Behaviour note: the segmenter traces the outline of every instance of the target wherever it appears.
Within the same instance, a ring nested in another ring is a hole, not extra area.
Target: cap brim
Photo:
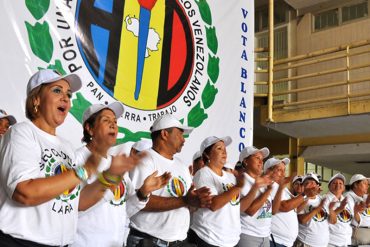
[[[264,148],[257,150],[262,153],[263,157],[264,158],[268,157],[270,153],[269,149],[265,147]]]
[[[351,182],[350,180],[350,185],[352,185],[354,183],[358,181],[367,180],[368,180],[369,184],[370,182],[370,178],[369,178],[363,177],[365,178],[358,179],[354,181]]]
[[[232,138],[230,136],[226,136],[219,139],[222,140],[224,142],[225,146],[227,146],[231,144],[232,142]]]
[[[282,161],[286,166],[290,163],[290,159],[289,158],[285,158],[283,159],[282,160]]]
[[[118,118],[122,116],[124,112],[124,107],[122,103],[120,102],[114,102],[110,104],[105,108],[108,108],[112,110],[115,114],[116,118]],[[104,107],[103,109],[105,109]]]
[[[7,118],[9,122],[10,125],[13,125],[17,122],[14,116],[10,115],[5,115],[0,118],[0,119]]]
[[[175,127],[181,129],[185,132],[182,132],[186,135],[189,135],[193,130],[193,128],[186,126],[178,126],[180,127]]]
[[[55,78],[52,79],[44,82],[41,84],[45,84],[55,82],[61,80],[65,80],[69,83],[71,92],[73,93],[79,90],[82,86],[82,82],[79,76],[75,74],[71,74],[63,76],[62,76]]]

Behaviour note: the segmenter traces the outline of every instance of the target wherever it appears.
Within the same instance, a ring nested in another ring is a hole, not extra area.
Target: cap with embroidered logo
[[[83,125],[85,124],[86,120],[87,120],[94,114],[104,109],[109,109],[113,111],[116,117],[117,118],[121,117],[124,111],[124,108],[122,103],[118,102],[114,102],[112,103],[107,105],[101,104],[94,104],[90,106],[84,111],[83,116]]]
[[[214,144],[218,142],[219,141],[223,141],[226,147],[227,146],[232,142],[232,140],[230,136],[221,137],[221,138],[214,136],[210,136],[203,140],[200,147],[200,153],[203,154],[204,150]]]
[[[364,180],[368,180],[370,183],[370,178],[368,178],[361,174],[356,174],[352,176],[350,180],[349,185],[351,185],[356,182],[359,181]]]
[[[269,159],[264,163],[264,167],[263,169],[265,173],[268,169],[280,164],[280,163],[284,163],[285,166],[289,164],[290,163],[290,159],[289,158],[285,158],[281,160],[273,157]]]
[[[253,146],[246,146],[241,152],[239,156],[239,161],[242,162],[243,162],[243,160],[251,155],[253,155],[259,152],[261,152],[264,158],[268,157],[268,156],[270,152],[268,148],[266,147],[259,149]]]
[[[335,179],[337,179],[337,178],[342,180],[345,185],[346,181],[346,180],[343,174],[339,173],[336,174],[330,178],[329,182],[328,183],[329,186],[331,182]]]
[[[0,109],[0,119],[4,119],[4,118],[8,119],[9,123],[9,125],[13,125],[17,122],[14,116],[10,115],[8,115],[5,111]]]
[[[65,80],[69,83],[70,89],[72,93],[77,91],[82,87],[82,83],[80,77],[76,74],[63,75],[58,72],[59,71],[48,69],[42,69],[44,70],[39,70],[39,71],[32,75],[28,82],[27,87],[27,95],[35,88],[43,84],[47,84],[55,82],[61,80]]]
[[[153,132],[169,128],[178,128],[183,130],[185,135],[190,134],[192,131],[194,129],[188,126],[182,125],[180,121],[170,114],[164,114],[156,119],[150,129],[151,132]]]

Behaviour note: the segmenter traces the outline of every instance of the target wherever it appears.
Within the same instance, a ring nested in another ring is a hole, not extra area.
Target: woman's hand
[[[85,163],[84,168],[87,170],[88,174],[89,177],[97,172],[97,169],[99,165],[101,160],[101,156],[99,154],[95,153],[91,153],[91,154]]]
[[[131,170],[136,167],[136,166],[145,155],[141,153],[137,154],[133,154],[129,156],[128,156],[124,154],[120,154],[112,157],[111,165],[108,171],[109,174],[117,176],[121,176],[126,172]]]
[[[167,172],[163,173],[161,176],[157,176],[158,172],[159,171],[156,171],[150,175],[145,179],[143,184],[141,188],[140,189],[141,194],[145,197],[146,197],[152,192],[161,188],[166,185],[171,177],[171,173]]]

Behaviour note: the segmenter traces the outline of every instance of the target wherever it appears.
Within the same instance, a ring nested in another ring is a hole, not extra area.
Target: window
[[[366,17],[368,14],[368,12],[367,1],[364,1],[361,3],[349,6],[346,6],[342,8],[342,21],[345,22],[360,18]]]
[[[335,9],[327,11],[315,15],[315,30],[319,30],[331,27],[338,26],[339,22],[338,17],[338,9]]]
[[[260,8],[255,11],[255,33],[260,32],[268,29],[269,19],[269,14],[268,7],[267,5]],[[290,8],[285,2],[276,2],[274,8],[274,26],[278,25],[283,24],[288,22],[288,16]]]
[[[347,22],[358,19],[364,18],[368,16],[368,0],[356,0],[358,1],[351,1],[356,3],[353,4],[339,7],[315,14],[314,15],[314,30],[317,31],[322,30],[328,28],[339,26]]]

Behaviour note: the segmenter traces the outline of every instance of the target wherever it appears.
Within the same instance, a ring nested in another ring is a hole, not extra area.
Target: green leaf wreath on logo
[[[45,14],[48,10],[50,5],[50,0],[26,0],[25,2],[28,9],[32,15],[36,20],[40,20]]]
[[[205,112],[214,102],[218,90],[214,85],[217,81],[219,74],[219,58],[217,57],[218,45],[215,27],[212,24],[212,17],[210,8],[206,0],[195,0],[200,12],[201,17],[206,26],[206,35],[207,45],[210,52],[208,55],[209,58],[207,68],[207,73],[209,78],[201,96],[201,101],[196,104],[189,112],[187,118],[187,124],[192,127],[198,127],[209,117]],[[53,56],[53,42],[50,34],[48,22],[44,21],[41,25],[38,21],[33,27],[30,23],[25,22],[28,34],[29,41],[32,52],[43,61],[47,63],[47,68],[56,69],[62,74],[66,74],[61,62],[59,59],[55,59],[54,64],[49,63]],[[49,8],[50,4],[50,0],[25,0],[27,8],[35,19],[39,20],[45,15]],[[77,93],[75,98],[72,102],[72,107],[70,112],[78,121],[82,123],[82,117],[83,113],[91,104],[81,93]],[[124,143],[131,141],[135,142],[145,138],[150,138],[150,133],[146,131],[133,132],[126,128],[119,126],[118,131],[124,136],[117,139],[117,144]],[[181,122],[186,122],[183,118]]]

